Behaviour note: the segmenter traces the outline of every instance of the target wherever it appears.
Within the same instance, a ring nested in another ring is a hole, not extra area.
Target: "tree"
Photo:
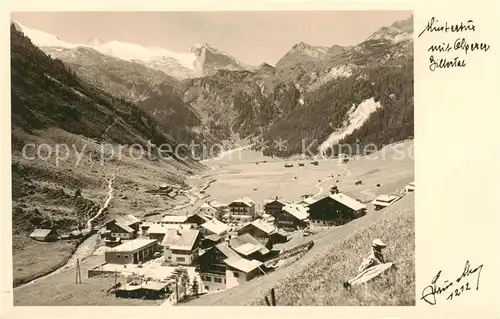
[[[199,292],[199,284],[197,278],[195,278],[197,277],[193,278],[192,285],[191,283],[192,295],[194,295],[196,297],[198,296]]]
[[[177,298],[178,300],[184,298],[187,294],[189,282],[189,276],[186,268],[181,266],[179,266],[174,270],[173,275],[175,279],[176,283],[176,290]],[[179,288],[181,288],[180,294],[179,292]],[[181,298],[178,297],[181,296]]]

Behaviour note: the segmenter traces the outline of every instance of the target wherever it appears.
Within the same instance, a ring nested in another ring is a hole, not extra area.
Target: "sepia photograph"
[[[132,11],[10,12],[10,25],[12,241],[13,306],[416,306],[415,266],[414,52],[413,11],[352,10],[324,11]]]

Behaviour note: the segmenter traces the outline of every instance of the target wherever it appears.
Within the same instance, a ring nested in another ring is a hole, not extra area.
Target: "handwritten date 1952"
[[[461,295],[465,292],[473,289],[478,290],[480,277],[483,266],[483,264],[471,270],[470,262],[468,260],[465,265],[464,269],[462,273],[458,278],[453,281],[446,280],[441,284],[437,284],[441,276],[442,272],[441,269],[432,280],[431,284],[423,289],[421,299],[428,303],[432,305],[436,305],[436,295],[446,294],[446,300],[451,300]],[[469,280],[471,275],[477,274],[475,287],[472,286]]]

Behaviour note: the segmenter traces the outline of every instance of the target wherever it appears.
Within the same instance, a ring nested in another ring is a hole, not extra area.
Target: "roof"
[[[275,230],[275,227],[272,225],[260,219],[257,219],[253,221],[252,220],[251,224],[266,233],[269,234]]]
[[[228,258],[233,257],[239,257],[239,256],[234,250],[229,247],[227,243],[220,243],[215,246],[218,250]]]
[[[224,223],[220,221],[215,218],[212,219],[199,226],[210,231],[214,233],[219,235],[222,234],[228,230],[228,226]]]
[[[124,225],[129,226],[133,224],[140,223],[141,221],[140,219],[131,214],[128,214],[124,216],[121,216],[115,219],[117,223],[120,223]]]
[[[133,233],[134,231],[135,230],[125,224],[121,223],[117,221],[115,221],[115,225],[117,226],[128,233]]]
[[[162,242],[162,246],[167,246],[171,249],[180,250],[186,250],[191,251],[199,235],[199,230],[191,229],[177,229],[179,230],[172,229],[168,229],[168,230]]]
[[[247,256],[255,252],[259,251],[262,247],[262,245],[257,245],[250,243],[245,243],[245,244],[232,248],[237,252],[245,256]]]
[[[255,205],[255,202],[251,199],[248,197],[243,197],[238,199],[237,199],[231,202],[230,205],[234,203],[241,203],[245,204],[245,205],[250,207]]]
[[[244,255],[250,254],[257,251],[264,255],[270,252],[259,240],[247,233],[230,239],[229,243],[231,248],[235,250]],[[251,244],[255,249],[250,252],[250,246],[247,244]],[[246,245],[248,246],[241,248],[239,247]]]
[[[282,210],[288,213],[298,219],[301,220],[307,219],[309,215],[307,207],[303,205],[297,204],[290,204],[283,207]]]
[[[366,209],[366,205],[365,205],[354,199],[344,194],[340,193],[336,194],[329,195],[329,197],[342,204],[352,209],[358,211],[356,210]]]
[[[203,208],[210,209],[215,211],[216,209],[208,203],[205,202],[204,204],[199,207],[199,208]]]
[[[151,225],[148,230],[148,234],[166,234],[166,233],[169,228],[165,227],[164,225],[158,224],[153,224],[155,225]],[[174,225],[177,226],[182,226],[180,225]]]
[[[163,217],[162,222],[167,223],[182,223],[186,221],[189,217],[190,216],[182,215],[167,215]]]
[[[227,206],[227,204],[222,203],[215,200],[212,201],[208,204],[215,208],[218,208]]]
[[[224,260],[225,263],[231,267],[235,268],[239,270],[247,273],[263,265],[261,262],[254,260],[250,260],[252,261],[239,257],[240,256],[236,256]]]
[[[284,205],[289,204],[290,202],[285,200],[279,199],[274,199],[270,200],[267,200],[265,204],[267,205],[268,204],[276,202],[281,204]]]
[[[52,229],[35,229],[30,235],[30,237],[45,237],[49,235],[52,231]]]
[[[313,203],[317,201],[312,197],[308,197],[303,199],[299,202],[302,202],[308,205],[312,204]]]
[[[389,203],[397,199],[398,197],[399,196],[391,195],[380,195],[373,201],[385,202]]]
[[[118,252],[127,251],[136,251],[158,241],[155,239],[135,239],[126,242],[122,244],[111,249],[111,251]]]
[[[155,282],[151,281],[152,282],[148,282],[136,285],[130,283],[125,285],[118,288],[118,290],[125,291],[132,291],[140,289],[159,290],[163,289],[168,286],[168,283]]]
[[[271,232],[275,231],[275,227],[267,222],[264,221],[260,219],[258,219],[244,225],[237,230],[239,231],[246,228],[250,226],[252,226],[268,234],[273,233]]]
[[[204,239],[209,240],[215,242],[219,241],[221,238],[222,237],[216,234],[211,234],[213,235],[205,236]]]

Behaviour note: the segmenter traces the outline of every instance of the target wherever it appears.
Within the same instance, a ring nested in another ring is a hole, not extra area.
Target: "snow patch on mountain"
[[[357,129],[361,127],[377,109],[381,108],[383,106],[379,102],[375,102],[373,96],[371,99],[367,99],[362,102],[356,107],[354,104],[346,114],[348,116],[348,120],[344,121],[343,127],[331,133],[329,137],[320,145],[318,149],[321,155],[325,155],[327,149],[336,144],[341,140],[351,134]]]
[[[75,44],[64,41],[53,35],[36,29],[30,28],[22,24],[17,21],[14,21],[24,34],[26,36],[31,39],[32,43],[38,46],[55,47],[59,47],[71,49],[82,45],[79,44]]]
[[[350,77],[352,74],[352,68],[349,66],[340,66],[336,67],[332,67],[329,72],[315,79],[314,83],[309,86],[308,91],[313,91],[317,89],[328,82],[336,79],[342,77]]]

